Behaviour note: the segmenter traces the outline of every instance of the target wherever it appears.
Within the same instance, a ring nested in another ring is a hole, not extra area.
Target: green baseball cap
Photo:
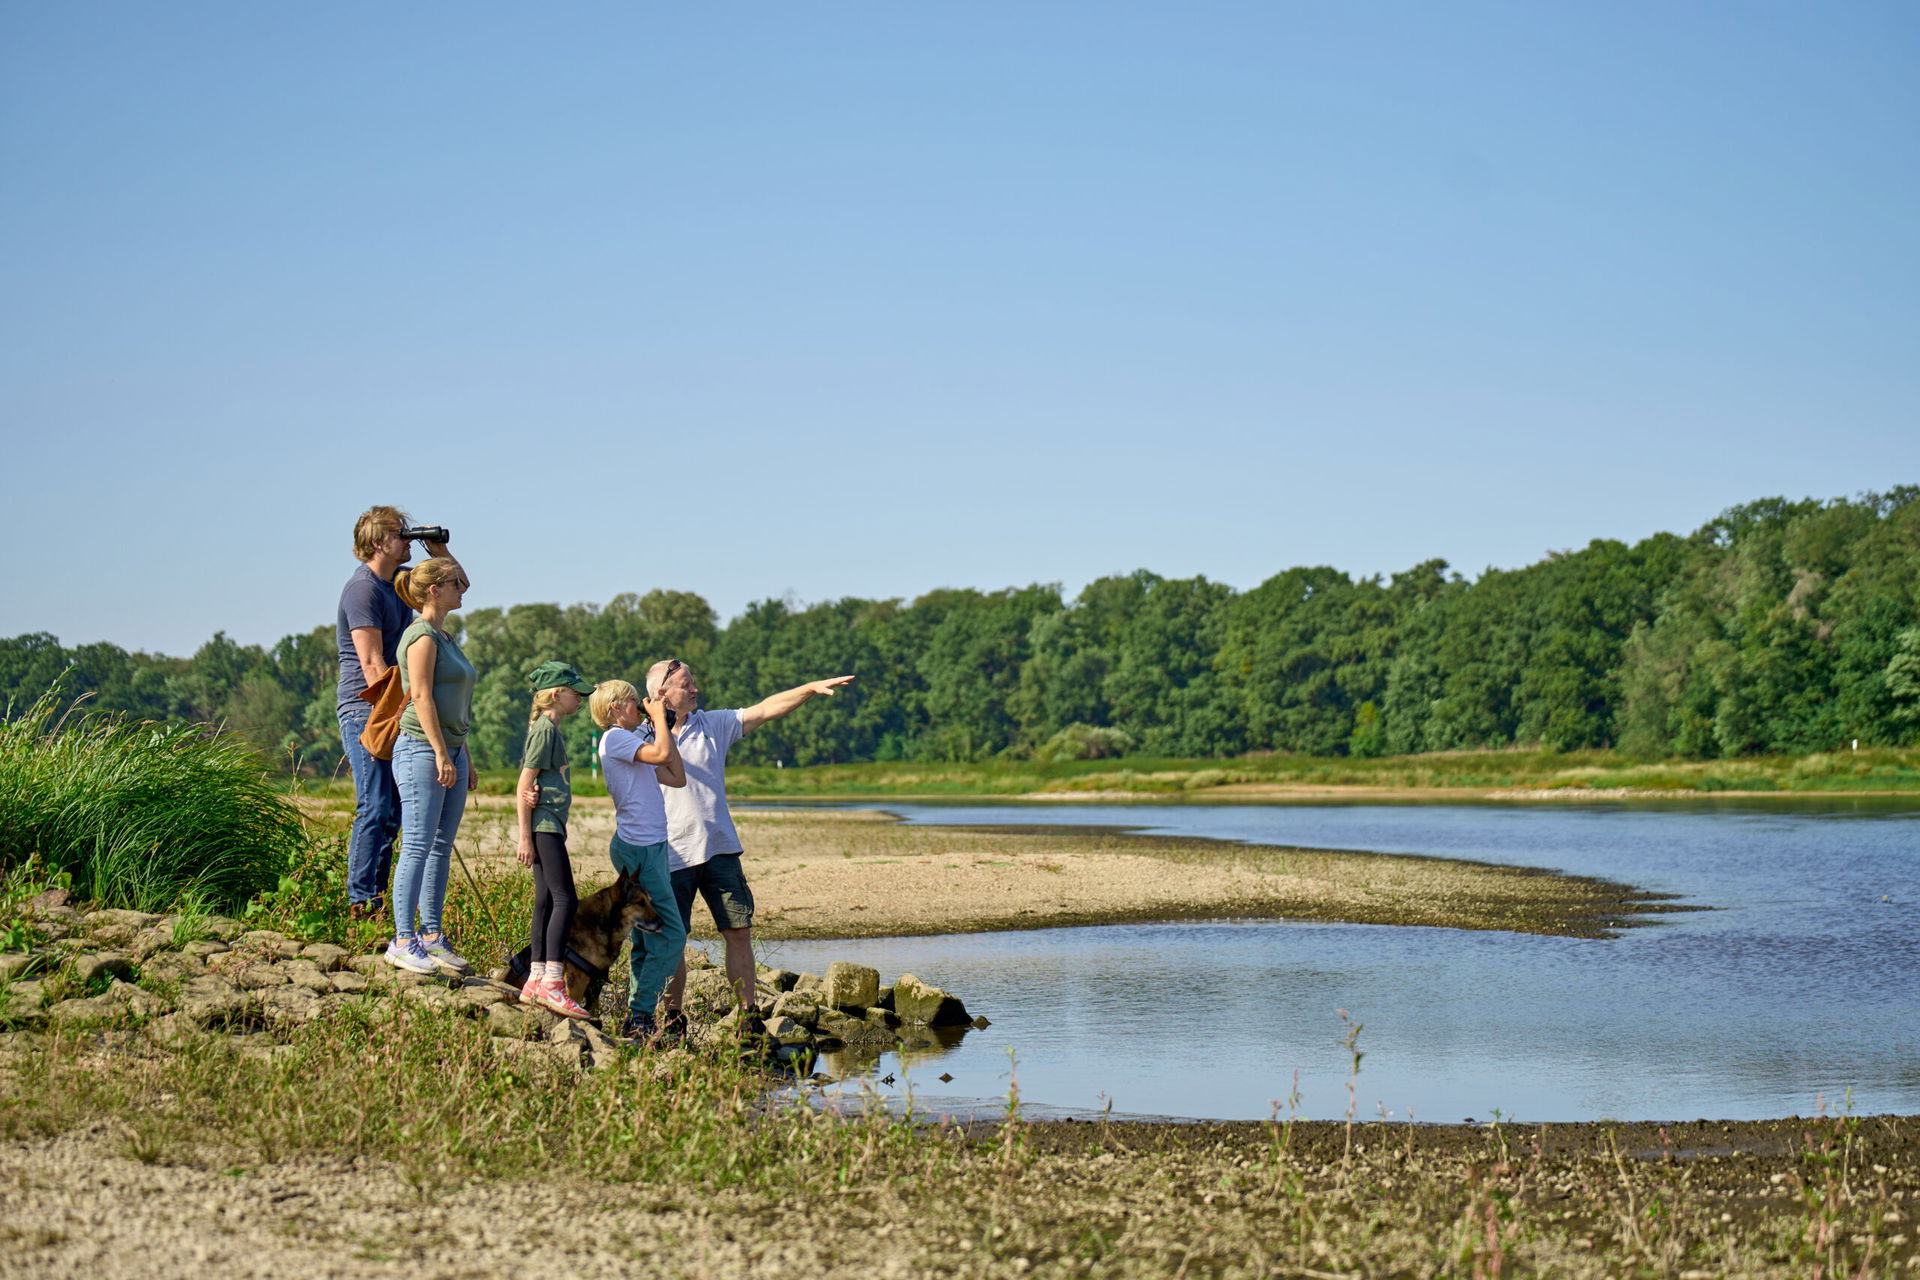
[[[592,695],[596,687],[583,678],[574,667],[558,660],[549,660],[536,667],[527,674],[534,692],[551,688],[568,688],[584,696]]]

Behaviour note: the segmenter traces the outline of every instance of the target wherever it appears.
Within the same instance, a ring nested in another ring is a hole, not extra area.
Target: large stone
[[[178,982],[206,973],[206,964],[200,957],[177,951],[166,951],[152,957],[141,965],[141,974],[144,981]]]
[[[902,973],[894,984],[893,1009],[904,1022],[922,1024],[935,1027],[965,1025],[972,1021],[960,1000],[939,988],[923,982],[914,975]]]
[[[230,943],[244,932],[246,926],[226,916],[207,916],[200,922],[199,931],[204,937],[226,943]]]
[[[204,940],[187,944],[180,949],[182,953],[196,956],[203,959],[229,951],[229,946],[226,942],[214,940]]]
[[[75,956],[72,962],[73,977],[82,985],[87,985],[102,977],[127,979],[135,976],[136,968],[130,956],[124,953],[109,951],[83,952]]]
[[[497,985],[489,983],[484,980],[477,980],[463,986],[457,993],[458,999],[471,1006],[482,1008],[509,1001],[511,997]]]
[[[291,984],[303,987],[323,995],[334,990],[328,975],[313,960],[297,959],[278,966]]]
[[[5,995],[7,1007],[15,1011],[28,1007],[39,1008],[44,1002],[47,984],[38,980],[22,980],[12,983],[7,989]]]
[[[732,1003],[734,997],[727,973],[724,969],[709,966],[698,970],[690,970],[686,981],[685,998],[688,1005],[697,1005],[703,1002],[715,1006],[722,1006]]]
[[[279,932],[270,930],[255,930],[240,935],[239,944],[279,959],[292,959],[298,957],[306,945]]]
[[[338,1014],[351,1007],[360,1007],[366,1002],[357,995],[338,991],[325,994],[318,998],[322,1017]]]
[[[511,1040],[523,1040],[539,1034],[540,1024],[530,1011],[519,1006],[503,1002],[488,1006],[485,1011],[488,1033],[493,1036]]]
[[[221,1028],[242,1025],[250,1021],[257,1012],[257,996],[241,991],[214,975],[204,975],[187,982],[176,1002],[176,1013],[201,1028]]]
[[[104,994],[98,997],[69,999],[57,1002],[47,1009],[47,1017],[53,1025],[66,1027],[87,1025],[121,1020],[126,1014],[121,1005]]]
[[[0,1007],[0,1027],[22,1032],[30,1032],[42,1029],[48,1021],[48,1012],[37,1000],[29,1004],[16,1000]]]
[[[170,1007],[169,1003],[157,995],[140,987],[115,980],[109,987],[103,998],[112,1000],[134,1017],[143,1020],[157,1017],[168,1012]]]
[[[548,1039],[560,1060],[583,1069],[602,1069],[616,1065],[619,1057],[619,1045],[589,1022],[575,1019],[563,1019],[548,1030]]]
[[[236,984],[244,989],[259,990],[279,987],[288,984],[291,980],[290,975],[278,966],[270,964],[254,963],[229,972]]]
[[[366,991],[369,985],[366,978],[351,970],[341,970],[326,975],[334,991],[350,994],[355,994]]]
[[[879,991],[879,975],[875,969],[850,962],[834,961],[829,965],[822,991],[825,1004],[842,1009],[864,1009],[877,1003]]]
[[[819,991],[825,983],[821,975],[803,972],[797,976],[791,990],[798,992]]]
[[[796,990],[781,994],[774,1002],[770,1011],[771,1015],[787,1017],[804,1024],[810,1024],[817,1020],[822,1006],[815,992]]]
[[[453,1011],[457,1005],[462,1004],[452,992],[440,985],[417,984],[397,988],[393,994],[393,1000],[419,1008]]]
[[[286,1030],[315,1020],[322,1013],[321,996],[304,986],[286,985],[266,990],[261,999],[261,1012],[268,1024]]]
[[[811,1035],[806,1028],[790,1017],[777,1014],[765,1020],[765,1035],[777,1044],[788,1045],[805,1044],[811,1040]]]
[[[169,931],[159,926],[139,932],[132,940],[131,948],[134,958],[143,965],[152,957],[159,953],[168,951],[172,946],[172,937]]]
[[[87,932],[91,945],[98,948],[126,949],[130,950],[138,931],[129,926],[116,923],[95,925],[89,920]]]
[[[124,927],[137,931],[152,927],[162,919],[161,915],[121,909],[98,909],[87,914],[86,919],[91,930],[97,930],[107,926]]]
[[[836,1011],[822,1012],[817,1028],[822,1037],[838,1041],[851,1046],[870,1046],[891,1045],[896,1038],[890,1030],[859,1017]]]
[[[603,1066],[611,1065],[619,1056],[620,1044],[591,1022],[577,1022],[583,1031],[588,1045],[595,1055],[596,1065]]]
[[[300,956],[315,963],[323,972],[330,973],[336,971],[342,967],[351,954],[345,949],[331,943],[319,942],[310,944],[302,949]]]
[[[12,983],[37,972],[41,972],[51,967],[53,957],[47,952],[0,952],[0,982]]]
[[[590,1047],[582,1040],[570,1039],[562,1042],[548,1044],[544,1046],[551,1059],[563,1066],[584,1072],[592,1069],[594,1065],[594,1058]]]
[[[756,964],[756,981],[762,986],[777,993],[785,992],[792,989],[799,976],[796,972],[763,964]]]

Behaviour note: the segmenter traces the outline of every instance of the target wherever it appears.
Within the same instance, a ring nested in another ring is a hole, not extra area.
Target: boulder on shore
[[[893,1011],[906,1023],[918,1023],[933,1027],[960,1026],[970,1024],[972,1020],[961,1001],[942,989],[923,982],[913,974],[900,974],[893,986]]]

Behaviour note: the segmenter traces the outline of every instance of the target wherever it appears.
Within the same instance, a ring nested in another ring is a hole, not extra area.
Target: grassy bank
[[[763,1078],[733,1055],[683,1049],[640,1055],[586,1076],[504,1055],[473,1022],[420,1012],[383,1023],[334,1017],[301,1030],[288,1054],[261,1061],[210,1037],[161,1052],[130,1031],[11,1038],[0,1047],[0,1180],[10,1187],[0,1274],[191,1275],[245,1263],[247,1274],[514,1275],[539,1258],[573,1275],[739,1276],[847,1267],[849,1274],[916,1276],[1805,1276],[1903,1273],[1915,1257],[1911,1216],[1920,1205],[1920,1128],[1911,1120],[1831,1116],[1763,1124],[1499,1126],[1287,1123],[1185,1126],[1013,1122],[990,1128],[908,1123],[874,1108],[829,1115],[793,1099],[768,1101]]]
[[[1089,761],[880,762],[788,768],[736,765],[729,770],[730,788],[738,799],[819,799],[907,797],[1128,796],[1224,796],[1327,789],[1444,793],[1624,791],[1643,795],[1709,795],[1731,792],[1828,794],[1883,792],[1920,794],[1920,748],[1847,751],[1700,761],[1678,760],[1649,762],[1608,751],[1558,752],[1509,750],[1372,758],[1265,755],[1222,760],[1135,758]],[[481,773],[481,792],[508,796],[518,772],[498,769]],[[351,795],[351,786],[337,779],[299,783],[307,795]],[[575,785],[578,794],[605,794],[602,786],[583,768]]]
[[[1866,750],[1790,757],[1757,757],[1732,760],[1645,762],[1606,752],[1464,752],[1370,759],[1273,755],[1229,760],[1118,760],[1047,763],[1004,761],[945,765],[882,763],[785,769],[755,767],[730,770],[730,784],[739,794],[772,797],[927,795],[1012,796],[1034,794],[1117,793],[1147,796],[1225,794],[1258,787],[1485,791],[1500,790],[1622,789],[1679,794],[1707,794],[1729,791],[1832,792],[1920,790],[1920,750]]]

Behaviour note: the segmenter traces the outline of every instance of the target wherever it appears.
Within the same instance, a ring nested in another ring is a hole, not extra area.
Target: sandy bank
[[[877,811],[742,809],[737,812],[747,870],[758,904],[756,932],[769,939],[895,936],[1182,919],[1283,918],[1601,936],[1658,912],[1683,908],[1625,886],[1531,869],[1408,856],[1243,845],[1209,840],[1136,835],[1095,828],[907,826]],[[480,807],[464,825],[460,842],[476,870],[512,868],[512,812],[502,802]],[[610,803],[602,799],[577,800],[569,840],[581,879],[594,883],[608,874],[604,851],[613,826]]]

